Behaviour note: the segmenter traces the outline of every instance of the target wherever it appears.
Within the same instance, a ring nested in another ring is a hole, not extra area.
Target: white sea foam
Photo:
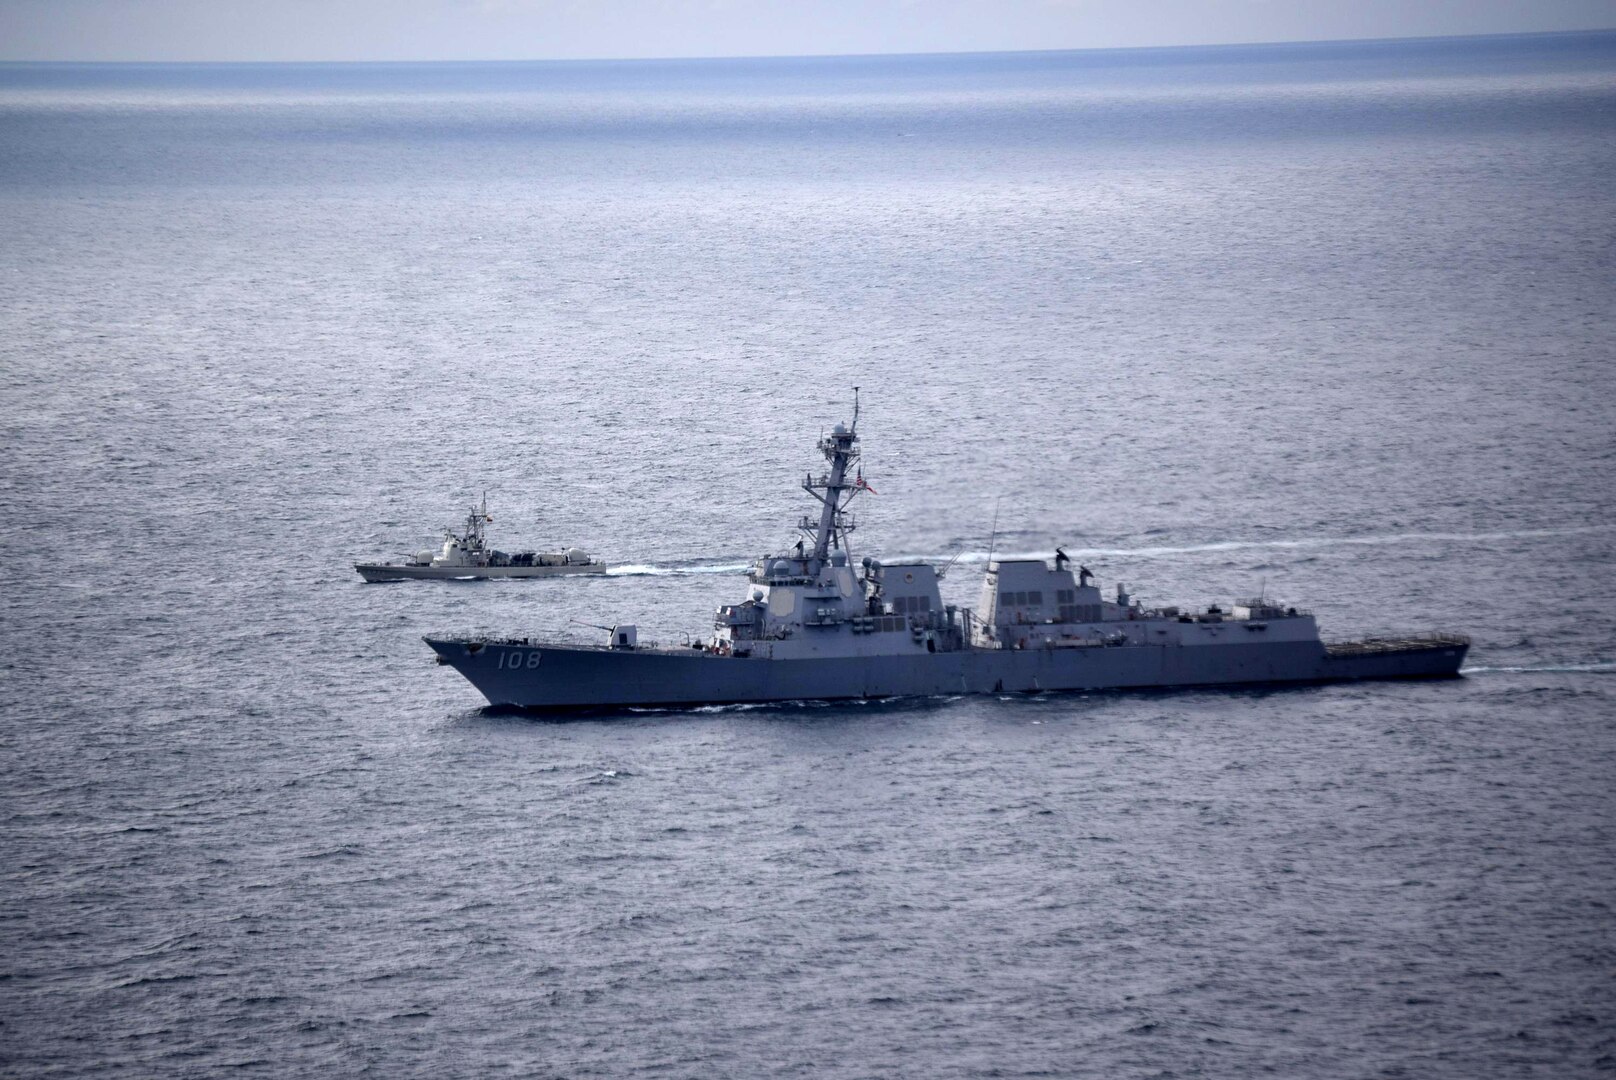
[[[1347,546],[1377,546],[1428,543],[1486,543],[1504,540],[1547,538],[1612,531],[1616,526],[1597,525],[1554,529],[1539,529],[1478,533],[1404,533],[1347,537],[1305,537],[1265,540],[1236,540],[1171,546],[1062,548],[1073,559],[1104,557],[1148,557],[1246,550],[1325,549]],[[894,559],[912,559],[933,562],[985,563],[990,556],[986,551],[952,555],[901,556]],[[994,552],[993,557],[1000,560],[1051,558],[1053,553],[1049,551]]]
[[[1608,662],[1593,662],[1587,663],[1524,665],[1499,665],[1495,666],[1481,665],[1461,668],[1460,673],[1466,675],[1496,673],[1616,673],[1616,663]]]
[[[748,564],[739,563],[735,564],[676,566],[660,566],[649,564],[629,564],[611,567],[606,572],[607,576],[674,576],[708,574],[735,574],[744,572],[748,568]]]
[[[1351,537],[1305,537],[1284,539],[1222,541],[1189,545],[1139,547],[1100,547],[1064,549],[1072,559],[1104,557],[1147,557],[1267,549],[1324,549],[1343,546],[1372,546],[1426,543],[1481,543],[1515,539],[1531,539],[1604,532],[1616,527],[1599,525],[1558,529],[1538,529],[1480,533],[1405,533]],[[626,564],[607,568],[607,576],[673,576],[703,574],[740,574],[749,569],[749,563],[672,566],[649,564]],[[937,563],[985,563],[990,555],[985,550],[954,555],[898,555],[888,561],[916,560]],[[994,557],[1001,559],[1032,559],[1053,557],[1050,551],[995,552]]]

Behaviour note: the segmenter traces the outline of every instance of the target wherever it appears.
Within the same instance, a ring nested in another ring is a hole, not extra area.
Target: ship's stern
[[[1326,644],[1323,662],[1328,679],[1437,679],[1458,677],[1470,646],[1470,638],[1461,634],[1439,632],[1390,638],[1377,638]]]

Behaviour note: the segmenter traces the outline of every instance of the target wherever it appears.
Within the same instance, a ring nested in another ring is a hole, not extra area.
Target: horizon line
[[[1077,53],[1168,52],[1193,50],[1299,46],[1381,44],[1451,41],[1479,41],[1514,38],[1565,38],[1616,34],[1616,26],[1588,29],[1504,32],[1481,34],[1434,35],[1244,41],[1187,44],[986,50],[928,50],[900,52],[799,53],[760,54],[572,57],[534,57],[518,59],[462,58],[367,60],[360,59],[200,60],[146,60],[24,59],[0,57],[0,65],[123,66],[325,66],[352,65],[397,66],[433,64],[458,65],[518,65],[541,64],[573,65],[727,61],[811,60],[898,58],[1012,56],[1042,56]]]

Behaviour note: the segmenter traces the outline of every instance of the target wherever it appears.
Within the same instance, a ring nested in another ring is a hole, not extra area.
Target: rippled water
[[[539,65],[111,67],[0,65],[0,409],[4,446],[0,1062],[15,1075],[350,1074],[460,1076],[1579,1076],[1616,1068],[1613,803],[1612,222],[1616,220],[1616,37],[1582,36],[996,57]],[[584,624],[636,621],[649,638],[705,633],[751,557],[789,542],[817,432],[846,414],[857,383],[872,496],[860,508],[860,553],[959,557],[944,589],[971,604],[997,506],[999,554],[1067,551],[1152,602],[1204,603],[1262,590],[1316,611],[1328,636],[1444,627],[1476,638],[1465,679],[1448,683],[705,710],[556,723],[494,713],[418,639],[445,628],[594,635]],[[363,586],[350,563],[420,547],[486,488],[500,546],[581,543],[619,568],[590,580]]]

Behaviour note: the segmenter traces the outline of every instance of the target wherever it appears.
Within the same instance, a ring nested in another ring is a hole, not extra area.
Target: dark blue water
[[[1616,35],[1005,56],[539,65],[0,66],[0,401],[4,678],[0,686],[0,1072],[39,1075],[1573,1077],[1616,1069],[1615,373]],[[817,432],[842,417],[860,384],[870,497],[860,509],[859,554],[955,556],[948,598],[973,603],[996,504],[999,553],[1069,552],[1150,602],[1207,603],[1261,590],[1316,611],[1328,636],[1444,627],[1476,638],[1464,680],[1278,691],[994,698],[644,714],[560,724],[494,714],[418,640],[428,630],[587,633],[580,623],[637,621],[648,638],[710,633],[710,609],[741,594],[740,565],[791,540]],[[350,563],[420,547],[486,487],[500,546],[579,543],[624,569],[595,580],[362,586]]]

